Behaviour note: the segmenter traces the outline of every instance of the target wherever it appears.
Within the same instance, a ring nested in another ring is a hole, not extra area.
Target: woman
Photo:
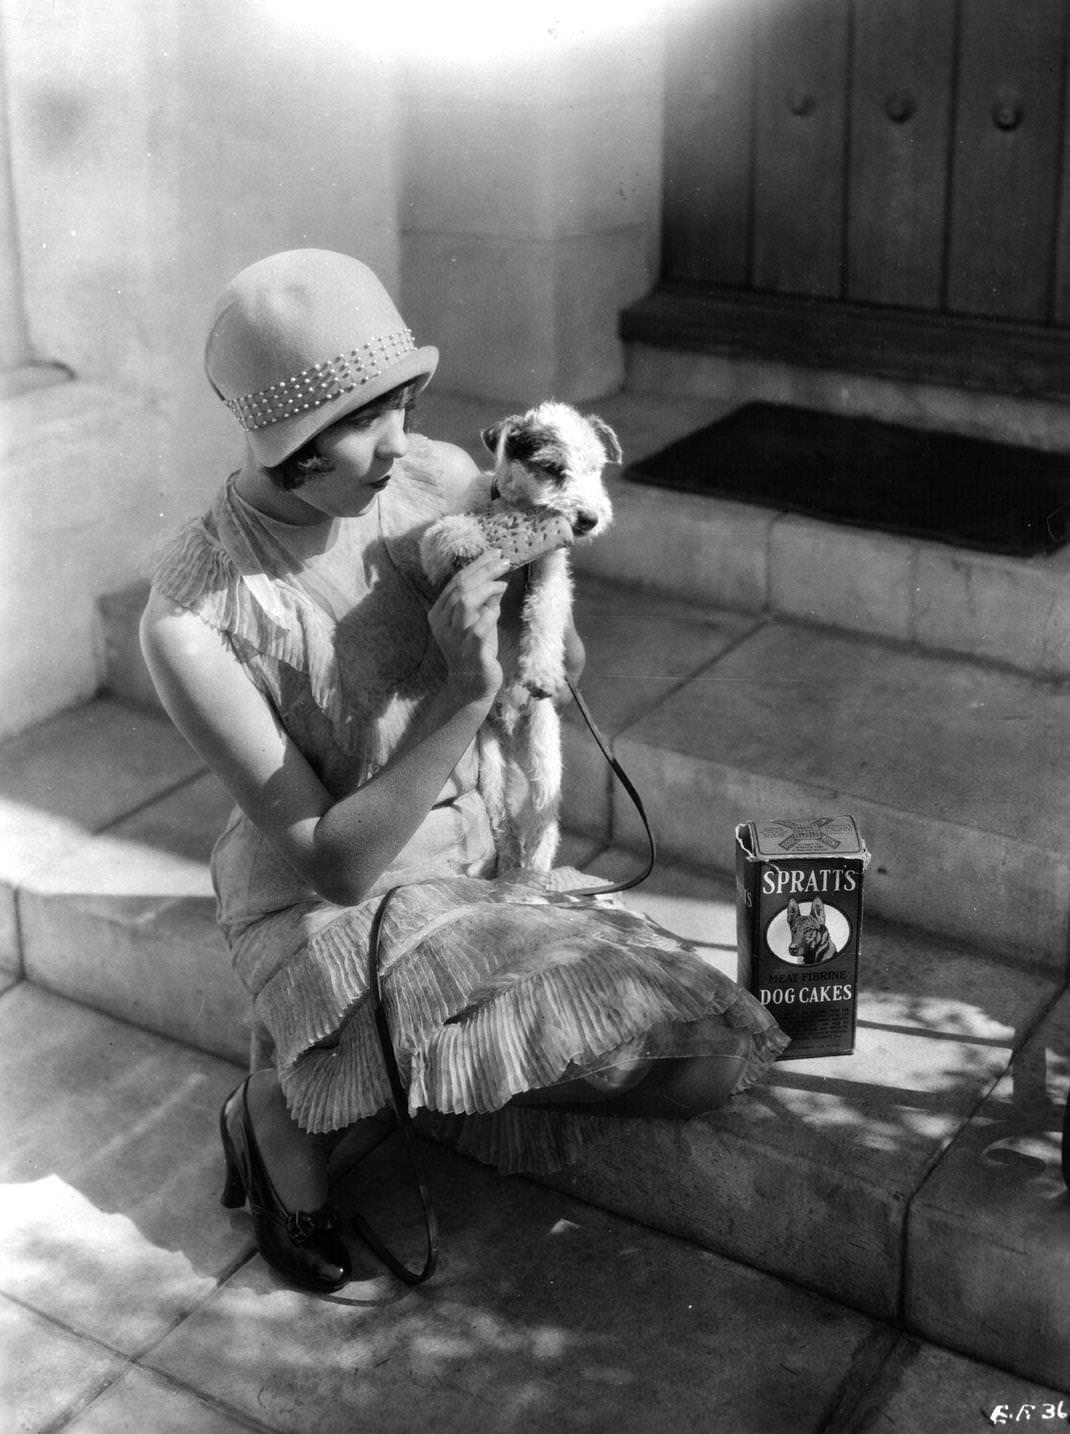
[[[261,1253],[293,1283],[325,1292],[342,1286],[350,1267],[327,1191],[327,1152],[339,1133],[388,1106],[389,1089],[368,1000],[368,951],[372,921],[386,892],[398,886],[381,927],[382,992],[411,1107],[453,1116],[458,1145],[504,1170],[551,1170],[575,1158],[587,1137],[607,1123],[584,1114],[686,1115],[712,1108],[759,1076],[786,1042],[764,1010],[677,939],[635,914],[563,893],[582,880],[574,871],[542,877],[499,871],[476,781],[475,738],[502,681],[497,629],[518,606],[498,555],[481,556],[434,594],[417,564],[418,534],[434,517],[460,507],[475,464],[458,449],[409,434],[411,400],[433,375],[438,351],[416,345],[384,288],[362,263],[324,250],[278,253],[241,271],[215,306],[206,351],[207,377],[247,434],[245,459],[205,517],[187,526],[162,553],[142,625],[142,649],[170,717],[233,795],[237,809],[212,854],[220,920],[239,980],[250,993],[255,1029],[273,1047],[273,1066],[255,1071],[226,1102],[221,1117],[229,1205],[249,1200]],[[574,669],[583,661],[576,637],[568,644]]]

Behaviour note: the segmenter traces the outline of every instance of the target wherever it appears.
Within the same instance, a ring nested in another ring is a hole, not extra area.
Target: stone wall
[[[619,311],[652,287],[658,271],[662,133],[662,23],[655,7],[607,33],[595,30],[438,63],[433,57],[406,65],[404,82],[405,152],[402,222],[404,303],[411,322],[430,333],[444,351],[439,381],[456,392],[527,404],[549,396],[578,402],[607,394],[623,383],[623,352],[617,333]]]
[[[660,20],[640,19],[503,50],[498,30],[479,29],[446,61],[438,44],[402,54],[370,43],[369,22],[312,23],[330,9],[275,0],[154,0],[52,0],[44,7],[0,0],[12,188],[15,254],[7,244],[8,273],[16,273],[30,363],[65,366],[69,382],[0,386],[0,461],[13,497],[3,540],[0,739],[94,694],[104,673],[95,601],[138,576],[157,541],[205,504],[241,451],[240,435],[202,378],[201,353],[206,316],[221,285],[243,265],[276,249],[309,245],[353,252],[371,264],[397,296],[419,340],[442,348],[438,387],[500,403],[555,397],[583,401],[615,390],[624,378],[618,311],[651,287],[657,272],[661,137]]]
[[[389,61],[363,67],[356,84],[357,55],[323,31],[287,29],[267,0],[242,0],[234,5],[140,0],[52,0],[43,7],[2,0],[0,9],[16,233],[31,360],[67,365],[72,381],[0,399],[0,460],[9,496],[3,541],[0,737],[93,695],[102,673],[94,603],[100,594],[133,578],[159,538],[201,507],[242,452],[236,429],[202,378],[201,354],[206,315],[220,286],[241,266],[275,249],[307,244],[359,252],[396,289],[398,281],[396,82]]]

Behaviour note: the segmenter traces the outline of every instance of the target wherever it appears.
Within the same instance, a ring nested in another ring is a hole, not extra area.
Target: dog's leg
[[[566,555],[559,551],[547,556],[532,566],[522,612],[522,626],[518,656],[518,676],[531,692],[557,698],[564,692],[565,682],[564,654],[566,630],[572,602],[571,577]]]
[[[514,806],[514,790],[517,776],[515,759],[511,754],[516,738],[519,714],[499,712],[481,727],[478,743],[479,761],[479,789],[486,806],[498,859],[498,872],[516,870],[522,866],[521,846]]]
[[[458,567],[463,566],[487,550],[488,544],[483,529],[473,514],[452,514],[439,519],[426,530],[421,538],[419,548],[422,568],[433,582],[445,581]]]
[[[505,763],[500,734],[487,720],[480,730],[477,742],[479,768],[478,787],[486,808],[500,868],[504,870],[509,864],[505,850],[508,843],[508,815],[506,805],[506,782]]]
[[[546,873],[552,868],[560,837],[558,818],[560,804],[562,769],[560,718],[551,700],[541,699],[530,703],[521,732],[518,756],[528,781],[528,794],[520,835],[522,864],[527,868]]]

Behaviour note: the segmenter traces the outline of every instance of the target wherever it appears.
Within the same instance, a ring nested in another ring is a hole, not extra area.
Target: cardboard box
[[[803,820],[789,819],[747,822],[736,828],[736,862],[738,981],[767,1007],[792,1041],[781,1060],[852,1053],[855,1043],[858,970],[862,926],[863,876],[870,857],[852,816],[829,816]]]

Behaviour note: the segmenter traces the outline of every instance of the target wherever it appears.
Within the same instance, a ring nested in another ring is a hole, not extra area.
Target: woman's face
[[[389,484],[393,464],[408,451],[407,420],[412,401],[412,387],[387,395],[382,400],[355,411],[324,430],[316,439],[316,450],[328,466],[327,471],[310,474],[290,495],[321,514],[331,517],[355,517],[370,511],[378,495]]]

